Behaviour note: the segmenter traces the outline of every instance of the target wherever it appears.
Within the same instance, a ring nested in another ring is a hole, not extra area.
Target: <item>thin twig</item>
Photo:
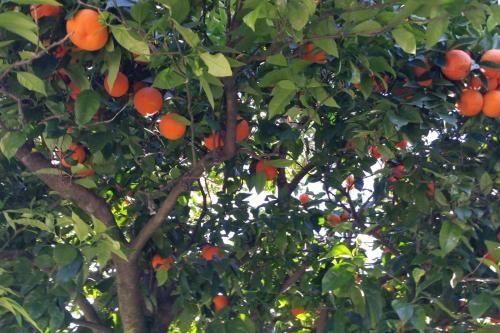
[[[189,87],[189,82],[187,81],[185,82],[187,101],[187,110],[189,114],[191,125],[190,123],[191,144],[191,148],[192,160],[193,166],[196,166],[197,162],[195,146],[195,128],[194,123],[195,125],[192,109],[192,99]]]

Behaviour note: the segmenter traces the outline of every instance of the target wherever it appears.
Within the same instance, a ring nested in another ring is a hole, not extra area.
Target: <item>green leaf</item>
[[[183,124],[187,126],[190,126],[191,124],[190,120],[178,114],[177,114],[173,116],[172,115],[172,119]]]
[[[347,269],[349,267],[346,265],[341,265],[343,264],[332,267],[325,274],[322,279],[322,291],[324,294],[333,291],[339,291],[350,286],[354,283],[353,273]]]
[[[17,79],[20,84],[29,90],[37,92],[47,97],[47,93],[46,93],[44,81],[39,78],[35,75],[29,72],[17,72]]]
[[[119,44],[126,49],[135,54],[142,55],[149,55],[150,53],[149,47],[145,41],[138,34],[133,31],[128,30],[128,28],[121,24],[120,25],[112,26],[111,31],[114,37]]]
[[[311,29],[314,37],[330,36],[336,33],[337,29],[334,22],[333,17],[330,16],[318,22]],[[324,38],[315,38],[313,42],[315,46],[321,49],[329,54],[339,58],[338,48],[336,43],[334,39],[330,37]]]
[[[243,22],[253,31],[255,31],[255,23],[258,18],[265,17],[264,15],[261,15],[262,9],[264,9],[264,3],[260,3],[256,8],[243,17]]]
[[[74,229],[77,236],[80,241],[83,241],[87,239],[90,233],[90,227],[74,212],[72,212],[72,219],[74,223]]]
[[[174,21],[174,24],[176,29],[182,36],[185,41],[193,48],[195,48],[200,42],[200,40],[197,34],[190,29],[182,26],[178,22]]]
[[[482,294],[477,295],[472,298],[468,304],[468,308],[469,312],[474,319],[476,319],[482,316],[488,309],[492,304],[492,297],[489,295],[485,293],[480,293]]]
[[[448,202],[446,198],[442,192],[440,190],[436,189],[435,191],[434,198],[435,198],[437,203],[442,206],[445,207],[449,206],[448,205]]]
[[[43,4],[55,6],[61,6],[61,4],[54,0],[8,0],[11,2],[16,3],[22,5],[27,5],[38,4],[43,5]]]
[[[81,65],[75,64],[71,64],[73,65],[69,65],[66,69],[66,72],[70,78],[81,90],[85,90],[90,88],[90,83],[86,75],[86,71]]]
[[[99,109],[100,105],[100,96],[95,91],[91,90],[82,90],[78,96],[75,105],[75,120],[78,125],[83,125],[89,122]]]
[[[267,182],[266,173],[262,171],[263,172],[257,172],[255,175],[255,189],[257,193],[261,193],[265,187],[265,186]]]
[[[232,75],[232,71],[229,63],[225,56],[221,53],[219,53],[212,55],[206,52],[199,55],[208,68],[208,73],[214,76],[219,77],[226,77]]]
[[[210,86],[205,76],[201,76],[198,78],[203,89],[212,108],[213,110],[214,108],[214,99],[212,91]]]
[[[335,258],[343,257],[345,258],[346,257],[351,258],[352,256],[352,254],[348,247],[342,244],[337,244],[339,245],[334,246],[330,252],[330,255]]]
[[[108,68],[107,75],[108,86],[113,87],[115,81],[120,68],[121,56],[121,52],[120,48],[116,47],[112,52],[109,52],[105,54],[105,60]]]
[[[171,68],[166,68],[156,75],[155,79],[153,83],[153,87],[156,87],[162,89],[172,89],[185,83],[186,79],[180,74]]]
[[[288,66],[288,63],[285,57],[280,53],[278,54],[272,55],[267,57],[266,61],[267,63],[279,66],[283,66],[284,67]]]
[[[397,314],[400,319],[405,322],[409,320],[413,315],[414,309],[412,304],[404,302],[400,300],[393,300],[391,304],[393,308]]]
[[[493,182],[488,172],[484,172],[480,178],[480,187],[481,191],[485,194],[489,194],[491,192],[493,184]]]
[[[379,22],[371,20],[367,20],[355,26],[351,31],[354,35],[355,34],[363,36],[369,36],[375,33],[376,33],[382,29],[382,27]]]
[[[37,29],[37,25],[33,22],[32,18],[25,15],[19,12],[9,11],[8,12],[0,13],[0,27],[5,29],[26,39],[34,44],[38,44],[38,38],[36,33]]]
[[[291,160],[281,159],[275,159],[273,160],[265,160],[264,162],[264,166],[272,166],[276,168],[285,168],[290,166],[295,162]]]
[[[77,251],[73,246],[65,244],[60,244],[55,246],[54,251],[54,259],[56,263],[60,266],[64,266],[70,263],[75,259],[77,255]]]
[[[424,270],[420,268],[416,267],[417,268],[414,268],[412,272],[412,276],[415,282],[415,284],[418,284],[420,280],[425,274],[425,270]]]
[[[443,256],[447,254],[453,250],[459,243],[462,232],[460,227],[452,222],[448,221],[444,221],[442,225],[439,235],[439,242],[442,252]]]
[[[443,17],[439,17],[433,19],[428,23],[425,37],[426,39],[425,43],[428,50],[433,46],[439,41],[441,37],[447,30],[449,21]]]
[[[16,154],[18,149],[26,142],[26,136],[21,132],[9,132],[3,136],[0,141],[0,149],[6,158],[10,159]]]
[[[384,145],[378,145],[375,147],[377,147],[380,153],[385,159],[389,159],[390,160],[395,158],[395,156],[391,149],[387,147]]]
[[[150,2],[141,1],[136,3],[130,8],[130,13],[132,17],[137,23],[141,24],[149,20],[153,20],[154,18],[154,10],[155,12],[154,3]]]
[[[156,273],[157,285],[160,286],[164,285],[167,282],[168,278],[168,270],[161,266],[160,267]]]
[[[414,34],[407,30],[403,28],[398,28],[392,31],[392,35],[396,42],[405,52],[411,54],[415,54],[416,52],[416,40]]]
[[[353,285],[355,286],[351,286],[350,291],[350,298],[353,304],[354,310],[358,313],[363,317],[364,317],[366,310],[366,304],[364,294],[362,290],[357,286]]]
[[[303,29],[309,20],[310,15],[312,15],[316,8],[314,1],[308,0],[289,0],[286,7],[287,13],[287,17],[291,25],[295,30],[299,31]]]
[[[273,97],[270,102],[269,105],[268,115],[268,119],[272,119],[277,115],[281,114],[285,111],[285,107],[288,105],[295,94],[295,90],[290,88],[290,84],[286,83],[279,84],[284,81],[280,81],[274,89],[272,93]]]
[[[0,300],[0,307],[2,307],[10,312],[14,315],[16,316],[21,315],[25,321],[26,321],[31,325],[37,330],[40,332],[44,332],[41,329],[28,313],[22,306],[15,301],[9,298],[5,297],[1,297]]]
[[[177,22],[181,22],[185,20],[187,17],[189,13],[190,9],[190,3],[189,1],[181,0],[156,0],[166,6],[170,11],[172,18],[174,18]]]

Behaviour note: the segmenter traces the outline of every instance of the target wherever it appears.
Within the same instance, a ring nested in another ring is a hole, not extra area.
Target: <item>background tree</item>
[[[499,171],[500,60],[499,41],[500,8],[495,1],[425,0],[398,1],[228,0],[89,1],[13,0],[0,3],[0,175],[0,327],[3,332],[216,332],[495,332],[499,314]]]

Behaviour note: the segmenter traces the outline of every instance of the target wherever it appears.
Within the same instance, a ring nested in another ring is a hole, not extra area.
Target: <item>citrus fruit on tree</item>
[[[46,5],[30,5],[30,13],[33,19],[36,21],[44,17],[58,16],[61,13],[62,9],[60,6]]]
[[[150,116],[158,113],[162,106],[163,102],[163,98],[161,93],[157,89],[149,87],[145,87],[136,92],[133,99],[133,103],[135,108],[137,112],[144,116]]]
[[[470,89],[466,89],[461,92],[460,98],[456,105],[456,107],[459,113],[464,116],[472,116],[476,115],[481,112],[483,105],[483,97],[481,93],[475,90]]]
[[[462,80],[466,78],[470,71],[471,65],[471,59],[469,55],[465,52],[461,50],[450,50],[445,54],[446,65],[440,69],[445,77],[451,80]]]
[[[99,13],[92,9],[81,9],[71,18],[66,21],[66,31],[70,39],[75,45],[83,50],[90,51],[95,51],[101,49],[106,43],[108,39],[108,31],[106,26],[102,25],[99,21]]]
[[[66,168],[71,168],[72,165],[80,163],[84,163],[86,155],[84,147],[82,145],[75,143],[73,143],[69,146],[68,151],[70,152],[68,157],[67,156],[66,158],[67,154],[63,154],[59,149],[57,152],[57,154],[60,160],[61,165]],[[65,159],[69,157],[70,161]]]
[[[104,77],[104,87],[110,96],[115,97],[120,97],[124,95],[125,95],[128,90],[129,86],[128,78],[123,73],[119,72],[118,73],[112,87],[110,88],[108,81],[109,74]]]
[[[247,139],[249,135],[250,131],[249,125],[247,121],[245,119],[240,118],[238,121],[236,128],[236,142],[241,142]]]
[[[219,311],[226,307],[229,304],[229,300],[226,296],[222,295],[215,295],[212,300],[214,307],[215,311]]]
[[[159,130],[162,135],[169,140],[177,140],[184,136],[186,129],[186,125],[175,119],[174,118],[179,115],[176,113],[172,112],[165,115],[160,118],[159,126]]]
[[[299,197],[299,201],[300,201],[302,205],[304,205],[310,202],[310,198],[308,194],[306,193],[302,193]]]
[[[220,148],[224,146],[224,141],[222,135],[218,132],[214,132],[216,133],[211,133],[207,136],[204,138],[203,142],[206,148],[210,151],[214,150],[215,149]]]
[[[263,160],[259,160],[256,165],[255,169],[257,173],[261,172],[265,172],[266,178],[269,182],[269,180],[273,180],[276,176],[277,174],[277,170],[275,167],[271,166],[266,166],[264,161]]]
[[[484,115],[485,115],[492,118],[496,118],[500,117],[500,90],[493,90],[495,91],[490,91],[486,93],[483,97],[483,111]]]
[[[210,245],[204,245],[201,250],[201,255],[204,260],[209,261],[213,260],[214,257],[217,257],[221,259],[223,258],[223,255],[219,249],[220,248]]]
[[[492,49],[487,51],[481,56],[480,61],[481,62],[489,62],[494,64],[498,66],[500,66],[500,49]],[[500,78],[500,69],[498,68],[489,67],[485,65],[481,65],[481,69],[487,78]]]

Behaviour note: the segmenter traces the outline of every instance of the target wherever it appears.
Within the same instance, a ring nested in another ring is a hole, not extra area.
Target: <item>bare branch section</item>
[[[140,231],[136,238],[132,242],[131,246],[134,251],[130,257],[131,261],[137,260],[140,253],[149,239],[151,238],[153,234],[162,224],[174,206],[179,196],[184,192],[188,191],[193,182],[199,179],[205,171],[210,169],[213,166],[221,163],[232,158],[236,153],[236,137],[237,105],[236,85],[234,77],[229,77],[224,80],[224,88],[226,99],[226,116],[227,120],[226,125],[226,132],[224,150],[218,149],[214,150],[206,155],[189,171],[181,177],[162,203],[158,211],[147,223]]]
[[[16,152],[16,158],[30,171],[37,174],[38,178],[42,180],[46,185],[59,194],[63,198],[72,200],[82,209],[102,221],[106,226],[118,230],[115,220],[104,199],[82,186],[71,182],[70,178],[66,176],[49,174],[38,172],[43,169],[53,169],[51,163],[40,153],[36,152],[32,152],[32,142],[27,142]]]
[[[94,332],[105,333],[112,333],[114,332],[110,329],[103,326],[102,325],[87,321],[87,320],[76,319],[72,319],[71,321],[78,326],[86,327],[90,329]]]
[[[282,294],[289,290],[303,275],[305,273],[308,266],[305,262],[299,268],[290,275],[289,276],[284,282],[280,291],[280,294]]]
[[[315,165],[310,162],[304,166],[293,178],[288,186],[288,196],[292,194],[293,192],[299,184],[302,179],[313,169],[314,169]]]

